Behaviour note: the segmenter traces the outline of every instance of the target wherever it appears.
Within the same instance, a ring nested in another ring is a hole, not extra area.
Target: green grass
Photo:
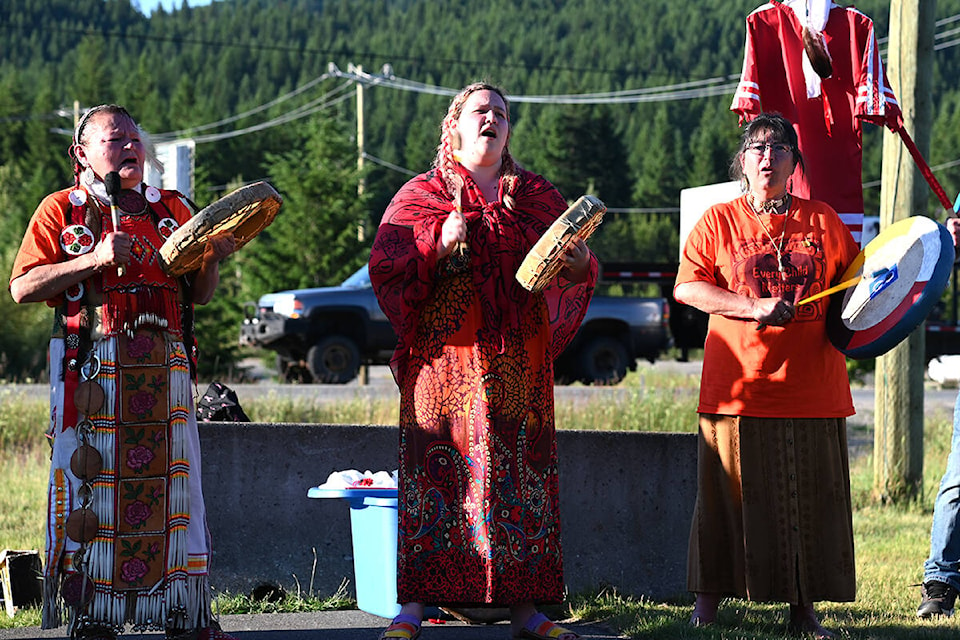
[[[252,595],[222,594],[215,598],[214,605],[215,612],[220,615],[241,614],[260,614],[323,611],[355,608],[357,602],[347,595],[347,580],[343,581],[336,593],[325,597],[315,594],[311,588],[305,592],[298,589],[297,593],[272,592],[255,599]]]
[[[924,498],[906,506],[878,507],[872,500],[872,456],[860,455],[850,462],[858,572],[858,594],[856,603],[822,603],[817,606],[825,625],[844,637],[861,639],[912,640],[941,638],[960,633],[960,619],[934,622],[918,620],[914,614],[918,603],[922,564],[928,550],[932,503],[950,446],[951,418],[946,414],[928,419],[925,428]],[[610,591],[570,595],[565,613],[579,620],[598,620],[631,638],[684,639],[785,639],[785,606],[728,599],[721,607],[718,625],[697,630],[686,625],[693,599],[659,602]],[[0,512],[0,548],[43,549],[44,500],[49,452],[43,433],[47,418],[46,403],[10,396],[0,387]],[[616,400],[586,388],[582,400],[557,402],[556,419],[559,428],[670,431],[693,432],[696,428],[695,412],[698,382],[695,376],[661,374],[643,366],[615,388]],[[310,400],[293,400],[274,396],[245,403],[244,409],[254,421],[365,424],[395,424],[396,400],[369,403],[358,401],[323,407]],[[355,606],[342,589],[336,594],[317,594],[310,585],[275,600],[255,600],[246,595],[220,594],[214,603],[220,614],[328,610]],[[0,613],[0,628],[40,625],[38,609],[20,610],[12,620]],[[869,437],[869,429],[859,428],[856,435]]]
[[[46,402],[26,401],[22,395],[16,395],[0,387],[0,549],[28,550],[44,548],[45,504],[50,448],[44,435],[48,420],[49,409]]]
[[[265,423],[306,423],[329,424],[381,425],[396,424],[399,407],[399,400],[368,402],[362,399],[358,399],[333,403],[319,403],[312,399],[283,397],[271,391],[265,398],[253,400],[245,400],[243,407],[251,421]]]

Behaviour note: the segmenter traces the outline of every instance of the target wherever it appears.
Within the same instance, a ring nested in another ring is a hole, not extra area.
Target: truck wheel
[[[581,380],[586,384],[603,385],[613,385],[618,383],[626,376],[629,360],[627,349],[622,342],[614,338],[603,336],[596,336],[586,342],[580,350],[579,360]]]
[[[315,382],[321,383],[344,384],[349,382],[357,376],[360,365],[360,354],[359,349],[353,340],[345,336],[337,335],[324,338],[307,351],[307,364]]]

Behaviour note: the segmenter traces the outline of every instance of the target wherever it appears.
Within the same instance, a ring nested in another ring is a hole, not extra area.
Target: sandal
[[[391,623],[379,636],[379,640],[388,640],[392,639],[405,640],[417,640],[421,632],[421,621],[412,615],[400,614],[395,617]]]
[[[581,638],[578,634],[562,627],[549,620],[543,613],[538,612],[532,615],[526,622],[521,630],[519,635],[515,636],[513,640],[554,640],[565,635],[575,638]]]

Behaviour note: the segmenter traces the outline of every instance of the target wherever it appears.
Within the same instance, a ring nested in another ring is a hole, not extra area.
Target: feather
[[[815,72],[822,78],[829,78],[832,74],[832,60],[826,46],[822,32],[811,29],[805,26],[802,31],[802,39],[805,52]]]

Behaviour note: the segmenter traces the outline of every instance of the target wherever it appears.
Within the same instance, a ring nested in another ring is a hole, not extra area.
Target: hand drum
[[[827,322],[828,336],[834,346],[847,356],[857,359],[868,359],[886,353],[904,339],[922,322],[939,299],[947,284],[954,263],[954,249],[951,236],[944,226],[925,216],[913,216],[890,225],[867,245],[841,278],[843,282],[860,274],[861,279],[855,286],[832,296]]]

